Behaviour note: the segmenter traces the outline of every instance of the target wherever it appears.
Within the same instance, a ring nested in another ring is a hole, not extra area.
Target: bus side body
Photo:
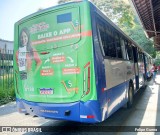
[[[119,29],[107,18],[96,8],[91,4],[91,8],[92,28],[93,31],[94,61],[96,80],[97,96],[101,107],[101,111],[102,121],[109,117],[111,115],[120,108],[127,104],[129,100],[129,87],[131,86],[133,90],[133,95],[144,85],[146,80],[145,77],[145,66],[143,54],[143,50],[140,48],[133,42]]]
[[[92,26],[93,32],[94,54],[94,59],[96,79],[97,96],[101,107],[102,112],[101,113],[102,117],[102,121],[109,117],[112,114],[127,103],[128,99],[128,93],[129,85],[133,86],[133,90],[136,85],[135,71],[134,62],[134,58],[133,54],[132,45],[129,40],[125,37],[117,30],[111,25],[112,23],[98,10],[93,6],[91,5]],[[113,47],[115,45],[116,47],[109,50],[109,47]],[[118,37],[116,39],[116,33]],[[117,48],[119,49],[121,50],[117,50]],[[134,89],[133,92],[134,94]]]

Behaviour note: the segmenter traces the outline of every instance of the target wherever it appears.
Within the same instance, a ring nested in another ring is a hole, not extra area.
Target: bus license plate
[[[51,88],[41,88],[40,90],[40,94],[43,95],[49,95],[53,94],[53,89]]]

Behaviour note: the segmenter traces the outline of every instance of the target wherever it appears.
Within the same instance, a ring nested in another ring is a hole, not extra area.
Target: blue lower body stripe
[[[28,113],[31,115],[36,115],[42,117],[54,119],[64,120],[79,121],[77,122],[93,123],[100,122],[101,120],[100,109],[99,105],[97,101],[92,101],[82,102],[82,101],[70,103],[42,103],[32,102],[17,98],[16,100],[18,109],[21,113]]]

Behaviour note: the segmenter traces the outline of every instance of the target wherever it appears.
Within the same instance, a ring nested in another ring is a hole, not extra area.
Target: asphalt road
[[[0,126],[35,126],[41,128],[41,126],[46,126],[46,128],[42,127],[42,131],[46,130],[53,131],[55,132],[45,132],[45,134],[50,135],[54,134],[55,135],[61,134],[72,135],[74,134],[79,135],[107,135],[138,135],[160,135],[160,132],[153,132],[157,130],[153,126],[160,126],[160,75],[157,75],[156,78],[155,83],[153,80],[149,81],[147,87],[145,88],[140,89],[140,90],[134,97],[134,103],[132,108],[130,109],[122,108],[116,112],[109,118],[103,122],[101,123],[92,124],[88,124],[66,121],[52,120],[21,114],[17,112],[15,102],[12,102],[8,104],[1,106],[0,107]],[[18,134],[31,135],[40,134],[44,134],[44,132],[32,133],[19,132],[13,133],[0,132],[0,135],[2,134],[7,135],[12,134],[14,135]],[[151,130],[152,132],[134,132],[135,130],[138,131],[147,131]],[[144,126],[151,126],[153,127],[142,127]],[[73,132],[68,132],[68,131],[72,131]],[[143,126],[141,127],[138,126]]]

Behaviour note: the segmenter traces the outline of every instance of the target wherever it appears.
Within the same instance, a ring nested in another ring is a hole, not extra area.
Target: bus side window
[[[115,39],[115,43],[117,55],[118,58],[122,58],[122,51],[120,42],[120,38],[118,34],[116,34]]]
[[[98,36],[102,52],[104,56],[115,57],[116,57],[116,46],[114,45],[117,45],[113,42],[115,41],[113,31],[111,27],[112,26],[110,26],[106,24],[100,19],[97,17],[97,25],[98,31],[97,29],[98,33]]]
[[[140,52],[141,56],[141,63],[143,60],[143,54],[141,53]]]
[[[109,52],[108,56],[112,57],[116,57],[116,46],[115,41],[114,34],[112,29],[110,29],[110,33],[112,34],[106,36],[110,37],[108,38],[108,42],[107,47],[108,45],[107,49],[108,47],[108,52]]]
[[[144,57],[142,51],[141,53],[141,62],[145,61],[144,60]]]
[[[112,34],[110,29],[109,26],[106,25],[105,28],[106,37],[106,41],[105,48],[104,48],[106,56],[111,56],[110,47],[111,42],[112,44],[112,40],[111,36]]]
[[[140,52],[138,50],[138,60],[140,63]]]
[[[128,56],[126,52],[125,42],[123,38],[121,36],[120,42],[122,51],[123,59],[127,59],[127,55]]]
[[[143,60],[142,52],[138,51],[138,61],[140,62],[144,61]]]
[[[104,47],[105,44],[103,43],[105,43],[104,38],[104,31],[103,26],[104,28],[104,24],[97,16],[97,30],[98,38],[101,49],[103,56],[105,56]]]
[[[139,51],[137,51],[137,56],[139,62],[140,60],[140,56]]]
[[[145,56],[144,54],[145,58],[145,63],[148,64],[149,64],[149,60],[146,54]]]
[[[127,54],[128,60],[133,60],[133,51],[132,46],[127,42],[129,41],[125,41],[126,48],[127,50]]]

